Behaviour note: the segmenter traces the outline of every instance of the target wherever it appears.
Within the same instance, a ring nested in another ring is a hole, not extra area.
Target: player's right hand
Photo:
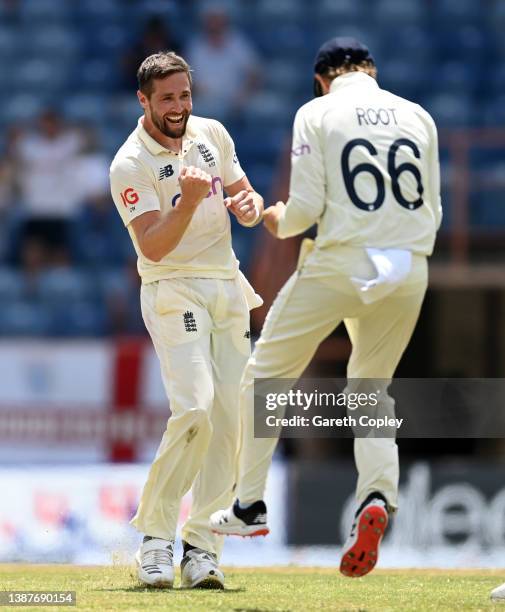
[[[283,214],[287,205],[281,201],[277,201],[274,205],[270,206],[264,210],[263,215],[263,223],[266,229],[275,237],[277,237],[278,227],[278,223],[280,218]]]
[[[208,194],[211,188],[212,178],[208,173],[201,169],[193,166],[184,166],[181,170],[178,180],[181,190],[181,198],[179,205],[192,207],[196,207]]]

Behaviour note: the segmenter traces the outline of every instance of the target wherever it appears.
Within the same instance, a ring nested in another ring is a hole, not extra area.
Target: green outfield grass
[[[12,564],[0,566],[0,590],[72,590],[77,592],[77,609],[102,611],[117,610],[171,610],[252,612],[300,610],[365,611],[447,611],[500,609],[502,604],[489,602],[489,591],[505,579],[505,572],[495,571],[377,570],[365,578],[351,579],[341,577],[336,569],[308,568],[280,568],[226,569],[227,587],[225,591],[149,590],[139,586],[132,567],[118,566],[104,567]],[[18,610],[55,610],[76,609],[64,607],[22,607]]]

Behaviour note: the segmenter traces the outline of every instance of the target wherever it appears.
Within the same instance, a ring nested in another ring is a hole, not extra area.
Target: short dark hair
[[[184,72],[187,76],[191,88],[192,84],[191,70],[189,65],[184,59],[173,52],[169,51],[164,51],[148,56],[141,64],[137,72],[138,89],[145,95],[149,97],[153,89],[153,81],[156,79],[162,79],[175,73]]]
[[[377,68],[373,59],[369,59],[359,62],[354,62],[346,60],[338,67],[329,67],[321,74],[331,80],[346,73],[355,72],[363,72],[375,79],[377,79]]]

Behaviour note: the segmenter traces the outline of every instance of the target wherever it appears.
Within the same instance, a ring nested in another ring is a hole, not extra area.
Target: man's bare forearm
[[[153,261],[159,261],[177,247],[191,221],[197,206],[185,206],[181,198],[177,206],[166,213],[159,220],[148,227],[143,235],[141,243],[141,250],[146,256]]]
[[[192,166],[182,168],[178,179],[181,190],[181,197],[176,206],[161,216],[159,211],[148,212],[133,221],[133,229],[135,233],[141,250],[145,257],[153,261],[159,261],[177,247],[190,223],[194,213],[207,194],[211,185],[211,176],[200,168]]]

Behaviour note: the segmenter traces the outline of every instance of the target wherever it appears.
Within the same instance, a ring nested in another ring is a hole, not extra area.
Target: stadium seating
[[[33,337],[46,336],[50,334],[50,326],[51,310],[47,308],[41,308],[39,304],[35,303],[31,300],[20,300],[13,299],[6,301],[0,312],[0,336],[5,337],[14,336],[12,337],[25,336]]]
[[[220,2],[263,57],[263,88],[238,119],[227,126],[233,134],[242,165],[257,188],[268,195],[281,151],[289,140],[292,121],[297,107],[311,98],[313,58],[321,41],[336,35],[353,35],[367,42],[377,62],[381,84],[426,106],[441,128],[492,127],[505,123],[505,39],[502,34],[505,19],[505,3],[497,0],[481,3],[470,0],[439,0],[430,3],[417,0],[286,0],[228,0]],[[24,124],[49,104],[59,109],[68,120],[94,126],[109,158],[132,130],[141,112],[134,91],[126,92],[121,88],[120,59],[137,39],[148,17],[160,14],[185,45],[198,30],[200,7],[196,2],[157,0],[80,0],[74,3],[61,0],[21,0],[15,3],[0,3],[0,69],[5,76],[0,83],[4,98],[0,111],[0,126],[4,129],[14,124]],[[112,286],[118,295],[130,300],[130,281],[124,267],[132,258],[132,248],[122,227],[107,224],[101,235],[82,213],[76,217],[72,256],[76,271],[53,270],[43,276],[36,297],[27,297],[22,273],[0,261],[1,334],[91,335],[108,333],[106,286]],[[505,207],[495,205],[491,192],[471,201],[471,220],[475,227],[505,226]],[[235,248],[244,265],[248,266],[254,234],[234,224]],[[496,175],[504,170],[496,156],[485,161],[477,155],[474,160],[476,171]],[[59,300],[69,305],[65,312],[54,310]],[[96,274],[100,264],[108,269],[104,277]],[[444,227],[450,225],[450,211],[444,219]],[[3,246],[0,253],[9,253]]]

